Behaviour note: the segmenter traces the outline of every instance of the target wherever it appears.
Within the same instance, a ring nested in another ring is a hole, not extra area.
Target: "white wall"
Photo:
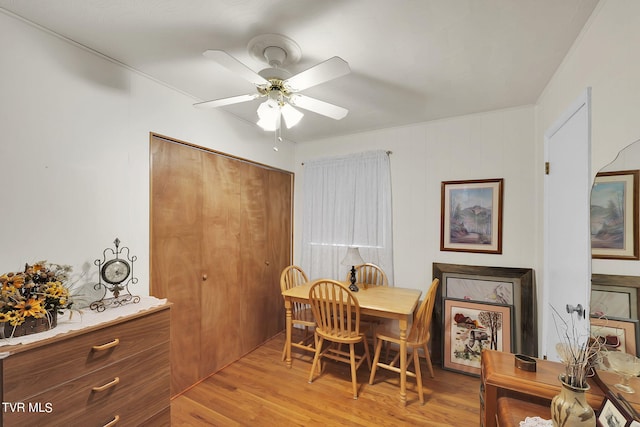
[[[94,262],[117,236],[138,258],[134,270],[140,282],[131,292],[148,295],[149,234],[149,133],[153,132],[288,170],[293,168],[293,144],[285,143],[277,154],[272,149],[271,138],[263,132],[222,112],[198,110],[192,107],[193,99],[137,73],[10,16],[0,13],[0,159],[0,273],[19,270],[27,263],[45,259],[53,262],[72,265],[76,274],[86,269],[87,275],[78,284],[97,279],[97,269]]]
[[[394,235],[394,266],[395,282],[398,286],[423,289],[432,281],[432,262],[508,267],[535,268],[533,246],[535,215],[534,181],[533,106],[491,112],[357,134],[296,145],[295,229],[300,231],[303,212],[301,190],[304,177],[304,162],[309,159],[377,149],[392,150],[391,158]],[[502,255],[440,251],[440,215],[441,181],[484,179],[504,177],[503,250]],[[299,260],[300,233],[295,233],[295,261]]]
[[[543,133],[586,87],[592,87],[592,175],[612,161],[620,150],[640,138],[640,54],[640,27],[637,22],[640,15],[640,2],[633,0],[601,0],[585,28],[540,98],[536,110],[537,121],[536,130],[536,155],[539,163],[543,161]],[[640,276],[640,261],[592,260],[592,273]],[[537,192],[538,205],[542,206],[542,193],[539,188]],[[537,182],[542,183],[541,171],[535,169],[538,173]]]

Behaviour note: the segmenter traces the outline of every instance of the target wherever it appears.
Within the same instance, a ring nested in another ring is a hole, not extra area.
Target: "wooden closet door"
[[[292,175],[280,171],[253,167],[247,169],[243,185],[243,212],[241,224],[241,239],[243,243],[241,254],[241,284],[243,292],[242,321],[247,329],[243,335],[243,349],[249,351],[284,329],[283,305],[280,288],[280,273],[291,261],[292,228],[291,224],[292,196]]]
[[[268,236],[267,231],[267,209],[268,199],[267,188],[268,182],[266,169],[245,165],[241,179],[242,196],[241,209],[242,209],[240,235],[242,249],[240,253],[241,264],[240,277],[240,287],[242,294],[242,303],[240,307],[240,321],[244,328],[241,343],[244,352],[248,352],[266,340],[266,333],[269,316],[265,306],[271,294],[271,286],[266,279],[269,270],[277,267],[272,267],[268,258],[267,249]]]
[[[153,136],[151,143],[151,273],[150,294],[167,299],[172,303],[171,320],[172,395],[176,395],[205,377],[238,359],[284,329],[283,304],[279,286],[279,274],[291,261],[292,223],[292,175],[244,161]]]
[[[241,178],[247,165],[243,162],[211,153],[204,153],[203,177],[204,201],[203,208],[202,253],[203,270],[208,278],[202,282],[201,319],[200,325],[201,333],[201,377],[203,378],[245,355],[240,339],[246,327],[240,320],[240,309],[242,305],[239,272],[242,267],[240,255],[244,249],[240,237],[242,191]]]
[[[266,333],[270,337],[285,329],[285,319],[280,287],[280,274],[285,267],[291,264],[292,260],[293,236],[293,175],[273,170],[268,173],[268,202],[267,206],[268,230],[267,253],[273,267],[268,271],[267,282],[275,284],[275,288],[270,291],[279,298],[270,299],[268,303],[268,318],[274,318],[275,322],[269,323]]]
[[[171,383],[172,395],[179,393],[199,380],[200,353],[201,289],[202,278],[201,274],[202,208],[203,199],[202,186],[202,152],[191,148],[154,137],[151,141],[151,184],[150,255],[151,274],[150,293],[158,298],[167,298],[173,305],[171,309]]]

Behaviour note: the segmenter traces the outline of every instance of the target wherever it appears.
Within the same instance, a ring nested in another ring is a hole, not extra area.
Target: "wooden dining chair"
[[[368,286],[389,286],[388,279],[382,268],[375,264],[371,263],[367,263],[354,266],[356,273],[356,283]],[[349,281],[351,276],[350,271],[347,275],[347,281]]]
[[[419,357],[419,349],[423,351],[430,374],[433,379],[434,375],[433,368],[428,347],[428,343],[430,336],[430,328],[437,290],[439,283],[439,279],[434,279],[430,287],[424,300],[420,305],[407,338],[406,344],[407,348],[407,370],[406,375],[416,378],[419,397],[421,404],[424,404],[424,398]],[[375,339],[376,345],[374,359],[370,376],[369,384],[373,384],[376,371],[378,367],[400,373],[399,363],[399,352],[395,356],[391,362],[387,363],[380,362],[380,355],[384,343],[400,344],[400,338],[398,333],[387,328],[378,328],[375,333]],[[413,361],[415,372],[409,371],[409,367]]]
[[[357,370],[365,360],[371,369],[371,360],[364,333],[360,325],[360,307],[357,299],[347,286],[337,281],[328,279],[321,279],[314,282],[309,292],[309,300],[316,324],[315,332],[316,340],[316,350],[309,378],[309,383],[313,382],[316,365],[322,373],[320,362],[323,357],[350,364],[354,399],[358,399],[358,390],[356,374]],[[364,348],[364,354],[355,354],[355,347],[357,343],[362,343]],[[342,351],[341,345],[349,344],[349,352]],[[330,344],[323,349],[323,343],[328,340]]]
[[[293,302],[292,307],[292,326],[302,326],[304,330],[304,334],[302,339],[294,342],[292,337],[291,347],[299,348],[306,351],[315,352],[314,335],[310,329],[315,327],[315,321],[310,306],[307,304],[297,302]],[[299,267],[295,265],[291,265],[283,269],[280,279],[281,292],[308,282],[307,274]],[[282,356],[282,360],[286,359],[287,344],[285,339],[285,344]]]

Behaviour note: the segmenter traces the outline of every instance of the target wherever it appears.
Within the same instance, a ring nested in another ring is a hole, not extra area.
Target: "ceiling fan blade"
[[[289,99],[290,103],[295,106],[338,120],[342,119],[348,114],[348,110],[342,107],[299,94],[293,94]]]
[[[229,70],[257,86],[266,85],[270,84],[267,80],[227,53],[221,50],[208,50],[203,53],[204,56],[217,62]]]
[[[194,107],[201,108],[212,108],[239,103],[250,101],[255,99],[259,97],[259,94],[254,94],[252,95],[242,95],[231,97],[202,102],[193,104]]]
[[[347,62],[336,56],[318,64],[287,79],[284,82],[286,87],[293,92],[300,91],[350,73],[350,68]]]

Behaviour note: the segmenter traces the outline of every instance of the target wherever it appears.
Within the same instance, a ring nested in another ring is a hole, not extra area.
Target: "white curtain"
[[[357,246],[364,261],[379,265],[387,274],[390,284],[393,285],[393,262],[391,184],[389,154],[381,150],[308,161],[304,165],[303,204],[301,266],[307,273],[310,279],[331,278],[338,280],[345,280],[351,267],[340,264],[349,246]]]

